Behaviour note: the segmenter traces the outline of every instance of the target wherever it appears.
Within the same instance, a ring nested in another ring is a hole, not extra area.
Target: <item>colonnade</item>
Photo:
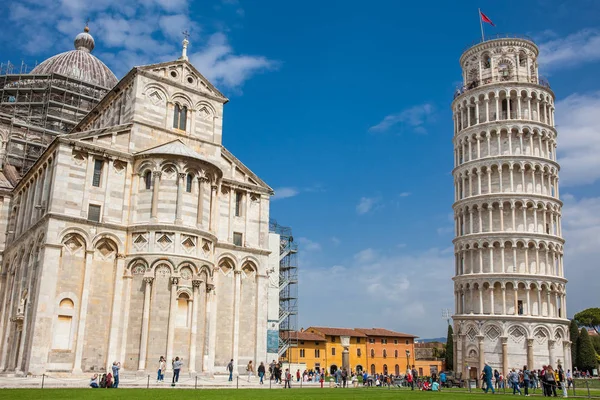
[[[542,123],[547,125],[554,126],[554,105],[552,101],[552,97],[544,93],[529,92],[525,90],[508,89],[496,92],[476,94],[468,99],[458,103],[454,109],[454,132],[458,133],[473,126],[483,123],[508,120],[525,120]]]
[[[539,245],[532,242],[526,244],[519,240],[515,246],[510,242],[500,242],[477,244],[473,246],[455,250],[455,276],[474,274],[497,273],[512,273],[564,277],[563,258],[563,252],[552,245],[547,246],[543,244]]]
[[[511,128],[493,129],[460,136],[457,135],[455,139],[454,156],[454,165],[456,167],[465,163],[488,157],[522,155],[545,158],[556,163],[556,148],[557,146],[554,133],[549,131],[519,127],[520,128]]]
[[[455,211],[455,235],[460,236],[475,234],[497,232],[527,232],[558,236],[562,236],[561,220],[562,218],[557,206],[547,205],[526,200],[522,201],[505,201],[483,202],[479,204],[472,204],[464,208]]]
[[[530,193],[559,198],[558,184],[559,180],[557,170],[548,166],[532,163],[518,163],[496,163],[492,164],[482,163],[482,165],[473,166],[472,169],[455,171],[455,201],[472,196],[499,193]]]
[[[497,315],[502,316],[522,316],[557,318],[566,318],[566,294],[564,289],[545,283],[539,285],[535,283],[528,284],[522,283],[515,284],[511,282],[506,284],[498,282],[491,284],[487,282],[481,282],[463,285],[455,291],[455,309],[457,314]]]

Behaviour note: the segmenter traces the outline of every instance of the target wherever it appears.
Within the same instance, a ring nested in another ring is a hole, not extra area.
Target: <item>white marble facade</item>
[[[225,365],[233,358],[241,371],[248,361],[267,361],[266,339],[268,306],[269,202],[273,190],[221,145],[223,106],[228,100],[187,61],[185,54],[180,60],[132,69],[78,125],[71,134],[57,138],[11,192],[4,193],[0,220],[1,238],[7,237],[0,274],[0,372],[21,374],[102,371],[115,360],[122,362],[125,371],[156,371],[160,356],[184,358],[184,373],[225,373]]]
[[[481,372],[484,362],[506,374],[510,368],[540,368],[544,365],[562,363],[570,368],[570,353],[563,260],[564,241],[561,230],[561,202],[559,198],[558,175],[559,167],[556,156],[557,131],[554,124],[554,95],[547,82],[538,76],[538,48],[531,40],[513,38],[484,41],[466,50],[460,59],[464,86],[457,91],[452,105],[454,124],[454,170],[455,268],[454,363],[456,370],[475,377]]]

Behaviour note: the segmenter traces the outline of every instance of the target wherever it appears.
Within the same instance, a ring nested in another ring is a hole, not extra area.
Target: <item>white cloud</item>
[[[594,62],[600,60],[600,30],[596,29],[584,29],[565,37],[555,38],[540,44],[540,65],[549,70],[576,66],[585,63]]]
[[[330,238],[332,239],[331,240],[334,245],[337,246],[341,244],[341,240],[338,237],[334,236]]]
[[[271,197],[271,201],[279,200],[296,196],[300,193],[298,189],[291,187],[283,187],[275,189],[274,188],[275,195]]]
[[[191,62],[195,65],[198,70],[216,85],[220,84],[232,88],[239,87],[242,83],[257,73],[278,68],[279,63],[262,56],[236,55],[227,40],[226,36],[222,33],[216,33],[211,35],[206,46],[200,51],[190,55]]]
[[[382,133],[390,131],[393,127],[400,131],[407,129],[411,130],[417,133],[423,134],[427,133],[425,127],[426,123],[430,121],[434,112],[434,108],[432,104],[428,103],[424,103],[404,110],[398,113],[389,115],[377,124],[369,128],[369,132],[374,133]]]
[[[377,254],[376,253],[372,248],[368,248],[361,251],[354,255],[354,259],[361,263],[369,262],[374,260],[375,259]]]
[[[375,197],[362,197],[356,207],[356,210],[359,215],[362,215],[367,213],[373,209],[379,202],[379,198]]]
[[[23,49],[32,56],[45,57],[70,49],[74,36],[83,29],[86,18],[90,18],[91,33],[96,39],[96,53],[120,77],[137,65],[144,65],[178,59],[181,53],[182,31],[187,30],[192,33],[188,54],[192,63],[214,84],[221,89],[229,89],[239,93],[243,83],[259,72],[275,69],[280,64],[261,55],[238,54],[229,43],[225,33],[228,27],[222,26],[218,32],[200,35],[203,27],[189,18],[189,0],[133,0],[126,2],[114,0],[96,0],[85,3],[78,0],[61,0],[59,6],[55,0],[23,0],[17,3],[13,2],[8,7],[8,17],[11,23],[10,35],[14,35],[15,46]]]
[[[564,268],[566,277],[569,281],[567,288],[568,299],[567,304],[567,312],[569,317],[577,312],[589,307],[590,293],[600,293],[600,280],[589,278],[597,275],[597,261],[600,257],[600,197],[578,199],[566,194],[563,198],[564,202],[562,222],[563,234],[566,241],[565,248]]]
[[[304,251],[320,251],[322,248],[320,244],[309,239],[304,237],[300,237],[296,239],[298,242],[301,250]]]
[[[451,227],[440,227],[435,231],[439,234],[437,235],[446,235],[452,232],[453,230],[453,228]]]
[[[411,195],[413,193],[409,192],[403,192],[399,194],[399,197],[407,197]]]
[[[415,318],[414,315],[439,315],[440,308],[453,308],[453,284],[451,279],[453,271],[453,254],[443,254],[439,249],[430,249],[421,253],[407,254],[404,249],[391,254],[385,254],[369,248],[369,257],[353,257],[351,262],[344,263],[344,269],[337,267],[304,269],[300,277],[302,290],[301,308],[315,311],[300,316],[300,324],[305,326],[325,324],[331,326],[368,327],[381,326],[383,320],[386,328],[410,333],[426,337],[444,336],[446,332],[445,322],[439,318]],[[328,306],[325,311],[319,311],[318,305],[325,301]],[[347,307],[350,300],[352,307]],[[374,308],[380,311],[374,313]]]
[[[600,178],[600,120],[600,91],[587,94],[573,94],[556,103],[556,121],[559,133],[558,140],[558,160],[561,166],[560,183],[562,187],[593,183]]]

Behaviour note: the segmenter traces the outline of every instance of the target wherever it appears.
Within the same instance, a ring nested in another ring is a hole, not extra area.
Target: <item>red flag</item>
[[[480,11],[481,20],[484,22],[488,23],[493,26],[495,27],[495,25],[491,20],[491,19],[487,17],[484,13]]]

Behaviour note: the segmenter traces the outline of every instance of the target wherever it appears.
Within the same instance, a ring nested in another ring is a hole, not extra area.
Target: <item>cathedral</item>
[[[0,372],[20,375],[59,372],[74,374],[104,370],[115,361],[121,362],[124,371],[155,372],[160,357],[184,359],[183,373],[221,373],[232,358],[240,372],[251,359],[254,363],[267,360],[267,324],[278,317],[268,313],[279,300],[268,296],[279,261],[279,242],[269,235],[269,203],[273,190],[222,145],[223,105],[229,101],[187,60],[187,39],[183,43],[182,57],[174,61],[134,68],[119,81],[103,63],[90,54],[95,44],[87,29],[75,39],[75,50],[49,58],[17,83],[5,83],[1,104],[18,110],[19,102],[28,102],[35,93],[43,93],[42,102],[59,102],[61,118],[47,111],[42,118],[46,125],[33,128],[15,113],[11,118],[0,107],[0,130],[2,134],[2,170],[0,174],[0,313]],[[46,92],[32,90],[44,82]],[[30,144],[38,153],[22,152]],[[8,93],[17,87],[21,94]]]

